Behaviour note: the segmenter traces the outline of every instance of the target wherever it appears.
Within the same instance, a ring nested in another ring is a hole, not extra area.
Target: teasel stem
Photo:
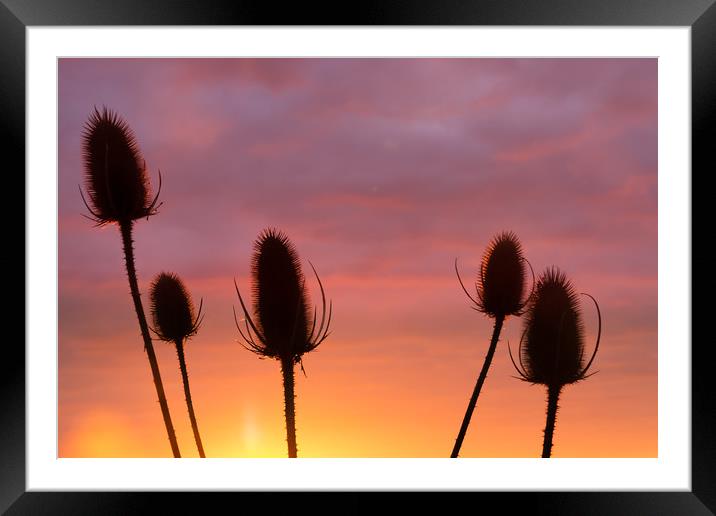
[[[286,429],[287,435],[288,458],[297,458],[297,447],[295,417],[294,366],[293,361],[290,359],[281,359],[281,368],[283,379],[285,410]]]
[[[199,432],[194,410],[189,386],[189,382],[184,352],[183,341],[182,339],[177,339],[175,343],[180,364],[180,367],[187,406],[192,429],[199,454],[201,458],[206,458],[205,453]]]
[[[134,261],[134,256],[132,235],[133,221],[120,221],[119,225],[123,243],[125,262],[131,293],[134,304],[151,369],[152,375],[173,454],[176,459],[181,457],[176,437],[172,423],[158,365],[141,300],[138,285]]]
[[[505,317],[504,315],[497,315],[495,319],[491,341],[485,360],[466,411],[462,424],[450,458],[457,458],[458,456],[480,393],[485,380],[493,358],[499,338]]]
[[[558,409],[558,401],[562,387],[561,385],[548,387],[548,401],[546,425],[545,428],[543,445],[542,458],[550,458],[551,454],[556,417]]]

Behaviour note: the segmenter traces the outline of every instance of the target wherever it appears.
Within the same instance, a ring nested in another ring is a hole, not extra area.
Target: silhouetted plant
[[[288,456],[292,458],[297,457],[295,418],[294,365],[299,362],[302,368],[302,356],[313,350],[327,338],[332,316],[332,301],[328,305],[328,316],[324,289],[315,268],[311,265],[321,291],[322,305],[320,323],[318,323],[318,312],[315,306],[311,317],[305,282],[296,250],[285,234],[274,229],[269,229],[262,232],[255,243],[252,261],[253,291],[253,318],[248,312],[235,281],[235,287],[244,314],[243,329],[234,312],[236,325],[244,341],[243,346],[260,356],[280,360],[283,379]]]
[[[191,396],[184,351],[184,342],[197,332],[203,318],[202,312],[203,300],[200,301],[200,305],[196,316],[191,298],[180,278],[176,274],[162,273],[156,277],[151,286],[150,292],[151,308],[154,324],[153,330],[161,340],[175,344],[179,361],[186,401],[193,433],[200,457],[205,459],[205,453],[199,432]]]
[[[161,189],[161,173],[159,177],[159,188],[153,200],[149,192],[149,181],[136,139],[128,124],[117,114],[104,107],[101,112],[96,107],[84,126],[82,147],[85,173],[85,186],[89,199],[89,204],[80,190],[80,194],[96,225],[117,224],[121,232],[127,274],[134,304],[168,436],[174,456],[181,457],[171,420],[158,366],[140,297],[135,266],[132,234],[133,224],[135,220],[156,214],[158,196]]]
[[[487,354],[470,400],[450,457],[457,458],[471,419],[471,418],[494,355],[504,321],[509,315],[520,315],[530,297],[524,300],[525,284],[525,263],[528,263],[523,256],[520,242],[513,232],[503,232],[494,237],[483,256],[476,288],[476,297],[472,296],[465,287],[460,277],[456,259],[455,270],[463,290],[473,304],[472,308],[495,320],[490,344]]]
[[[563,386],[583,380],[595,373],[587,374],[599,348],[601,332],[601,315],[598,303],[590,294],[582,293],[592,299],[597,309],[599,327],[594,352],[586,366],[584,364],[584,330],[577,296],[571,283],[559,269],[553,267],[546,270],[538,279],[533,298],[528,311],[518,353],[520,365],[516,365],[510,349],[509,353],[513,364],[523,381],[547,386],[547,415],[544,435],[542,457],[549,458],[551,454],[559,397]]]

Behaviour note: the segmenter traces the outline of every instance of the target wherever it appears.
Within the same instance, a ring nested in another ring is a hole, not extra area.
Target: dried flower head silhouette
[[[483,256],[478,280],[476,284],[476,298],[469,293],[461,280],[456,261],[455,270],[463,290],[473,304],[473,309],[495,319],[492,337],[484,363],[471,397],[450,457],[458,457],[470,420],[493,358],[504,321],[509,315],[520,315],[531,295],[525,297],[525,263],[530,264],[523,256],[521,245],[516,235],[511,232],[503,232],[494,237]]]
[[[80,192],[87,208],[98,225],[103,225],[111,223],[128,224],[135,220],[156,214],[157,202],[161,186],[161,173],[159,173],[159,188],[154,198],[150,201],[149,182],[145,165],[133,132],[127,123],[115,112],[103,107],[101,112],[96,107],[85,125],[83,136],[83,155],[86,173],[85,184],[92,208],[86,201],[80,188]]]
[[[544,435],[542,457],[547,459],[551,454],[559,396],[563,387],[584,379],[595,373],[587,374],[598,351],[601,334],[601,313],[597,301],[590,295],[585,293],[595,304],[598,317],[598,333],[594,351],[588,363],[584,366],[584,330],[577,295],[571,283],[563,272],[553,266],[547,269],[539,278],[525,322],[525,327],[518,352],[520,366],[515,363],[510,349],[510,358],[521,379],[530,383],[546,385],[548,393],[547,417]]]
[[[262,232],[255,243],[252,264],[253,288],[253,317],[249,314],[235,280],[235,287],[244,314],[243,327],[233,311],[236,325],[244,341],[242,345],[261,357],[273,358],[280,361],[283,378],[288,454],[291,458],[297,457],[295,419],[294,364],[300,363],[304,354],[314,350],[328,337],[332,314],[332,301],[327,306],[323,286],[315,268],[311,265],[321,292],[322,305],[320,323],[316,306],[311,317],[305,282],[296,250],[286,235],[275,229],[267,229]]]
[[[89,199],[89,204],[80,190],[80,195],[97,226],[114,223],[118,225],[122,238],[126,269],[135,310],[141,331],[170,444],[175,457],[181,457],[174,431],[160,374],[139,292],[134,256],[132,234],[133,224],[135,220],[156,214],[158,196],[161,189],[161,173],[157,193],[152,200],[149,191],[149,181],[136,139],[128,124],[117,114],[104,107],[100,112],[96,107],[84,126],[82,150],[85,173],[85,186]]]
[[[190,421],[198,451],[201,458],[205,458],[205,454],[198,428],[191,395],[184,351],[184,342],[197,333],[203,319],[202,309],[204,300],[200,300],[200,305],[196,315],[191,297],[180,278],[176,275],[171,273],[160,273],[153,281],[150,290],[151,311],[154,323],[153,331],[161,340],[175,344],[178,356]]]

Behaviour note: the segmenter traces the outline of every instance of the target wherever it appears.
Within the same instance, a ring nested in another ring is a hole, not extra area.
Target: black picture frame
[[[0,140],[3,144],[3,184],[6,192],[24,190],[25,156],[25,30],[27,26],[101,25],[424,25],[689,26],[691,30],[692,116],[692,192],[709,191],[693,187],[694,181],[716,171],[711,151],[716,115],[716,0],[448,0],[417,2],[390,0],[367,0],[353,4],[320,4],[231,1],[159,0],[0,0]],[[0,423],[0,510],[12,514],[132,514],[145,512],[154,504],[160,504],[162,513],[189,513],[198,507],[235,502],[237,497],[259,497],[258,504],[270,502],[272,511],[294,507],[298,496],[303,500],[308,493],[286,495],[237,493],[25,492],[25,352],[19,337],[6,337],[0,367],[3,418]],[[529,510],[531,514],[715,514],[716,506],[716,397],[711,379],[715,355],[711,339],[699,339],[692,332],[691,343],[692,369],[692,490],[688,492],[548,492],[451,494],[499,507],[503,506],[513,513]],[[2,257],[8,279],[18,281],[19,274],[9,273],[11,265],[25,271],[24,233],[22,253],[10,253],[7,242]],[[708,306],[693,294],[708,287],[712,276],[705,276],[692,290],[692,321],[704,320]],[[372,494],[352,493],[340,512],[356,512],[373,508]],[[692,237],[702,235],[708,240],[711,232],[697,230],[709,218],[698,212],[692,197]],[[2,221],[15,227],[19,211],[5,198]],[[695,259],[692,254],[692,278],[705,270],[705,258]],[[18,301],[6,316],[9,320],[21,305]],[[423,494],[416,494],[411,500],[422,500]],[[9,184],[14,177],[20,185]],[[10,197],[25,199],[16,193]]]

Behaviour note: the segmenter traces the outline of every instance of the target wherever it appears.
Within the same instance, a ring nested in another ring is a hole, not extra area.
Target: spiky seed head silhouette
[[[257,322],[267,343],[274,343],[270,352],[280,356],[299,356],[306,351],[305,346],[307,342],[309,317],[307,295],[304,288],[305,282],[298,257],[294,247],[285,235],[269,231],[262,234],[257,241],[252,263],[252,270],[254,278],[254,311],[257,316]]]
[[[525,298],[525,286],[526,268],[525,263],[529,264],[523,255],[521,243],[516,235],[512,232],[504,231],[494,237],[488,246],[483,256],[478,279],[476,283],[476,299],[468,292],[460,278],[456,260],[455,269],[463,289],[474,304],[473,308],[491,317],[515,315],[521,315],[530,297]]]
[[[154,324],[154,331],[160,339],[169,342],[181,341],[196,334],[203,318],[202,313],[203,299],[196,314],[192,300],[182,281],[176,274],[161,272],[153,281],[150,288],[150,298],[151,308]]]
[[[249,314],[236,284],[235,286],[244,314],[244,329],[237,319],[236,324],[247,348],[260,356],[300,362],[302,355],[313,350],[328,337],[332,313],[332,302],[329,302],[327,317],[325,294],[321,281],[315,269],[311,266],[318,281],[321,293],[322,305],[320,324],[318,323],[317,308],[314,308],[312,317],[309,311],[309,301],[304,278],[296,250],[285,234],[273,228],[262,231],[255,243],[252,261],[253,291],[253,317]]]
[[[599,319],[599,329],[594,352],[588,363],[584,365],[584,330],[577,295],[571,283],[563,272],[554,266],[546,270],[537,281],[532,302],[528,310],[519,354],[520,368],[513,360],[513,364],[524,381],[556,388],[585,379],[597,352],[601,333],[601,316],[597,302],[591,295],[585,294],[595,302]]]
[[[95,108],[84,127],[82,138],[82,150],[85,172],[85,186],[89,199],[89,204],[80,190],[83,200],[93,219],[99,226],[114,222],[127,223],[156,213],[158,195],[161,188],[161,173],[159,177],[159,188],[155,197],[151,199],[149,191],[149,181],[143,159],[133,132],[126,122],[116,113],[104,107],[101,111]]]

